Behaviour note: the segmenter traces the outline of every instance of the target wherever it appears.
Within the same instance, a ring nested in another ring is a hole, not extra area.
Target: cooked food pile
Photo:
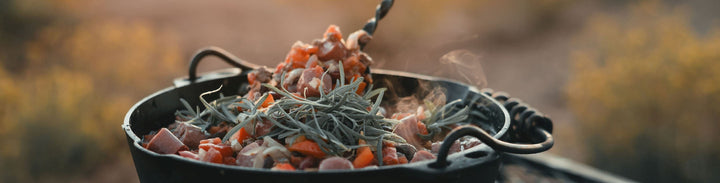
[[[445,135],[456,126],[466,124],[469,108],[457,107],[460,101],[445,102],[445,96],[440,92],[433,92],[424,99],[404,98],[399,104],[380,106],[386,88],[373,89],[373,82],[366,71],[373,63],[372,59],[360,49],[360,45],[370,40],[371,36],[362,30],[351,33],[345,41],[338,27],[331,25],[324,34],[323,39],[315,40],[308,44],[297,41],[292,47],[285,60],[273,70],[263,67],[248,73],[249,91],[243,96],[222,96],[209,102],[206,97],[221,90],[208,91],[199,96],[205,109],[201,110],[180,99],[187,109],[176,111],[176,123],[144,136],[143,146],[152,151],[162,154],[174,154],[190,159],[221,164],[289,171],[319,171],[345,169],[354,169],[410,163],[434,158]],[[452,145],[451,152],[458,152],[480,144],[476,138],[465,138]]]

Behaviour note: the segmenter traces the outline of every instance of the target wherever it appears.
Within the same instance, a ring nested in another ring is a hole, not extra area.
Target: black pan
[[[446,89],[447,102],[458,99],[463,101],[462,106],[471,105],[472,112],[468,122],[475,124],[454,130],[444,140],[436,161],[427,161],[401,165],[385,166],[374,169],[368,169],[320,172],[304,172],[272,171],[268,169],[259,169],[208,163],[185,158],[175,155],[157,154],[142,147],[140,136],[167,126],[175,121],[174,112],[184,108],[180,101],[181,97],[186,100],[193,106],[201,106],[198,96],[203,93],[223,86],[221,91],[206,97],[207,99],[218,98],[220,93],[226,95],[243,95],[248,85],[247,74],[258,66],[241,60],[219,48],[210,47],[199,51],[191,61],[188,78],[176,79],[173,86],[154,93],[135,104],[126,115],[122,127],[126,134],[131,153],[141,182],[208,182],[212,181],[255,182],[363,182],[367,183],[384,182],[493,182],[497,176],[503,152],[524,154],[541,152],[551,148],[554,142],[551,135],[552,123],[548,118],[518,100],[511,99],[502,93],[495,93],[488,90],[481,91],[474,87],[464,84],[439,78],[402,72],[374,69],[371,73],[376,88],[387,87],[385,105],[392,105],[393,99],[413,95],[422,95],[432,88],[441,87]],[[205,57],[213,54],[236,68],[217,71],[198,76],[195,71],[199,62]],[[463,136],[474,136],[481,140],[483,144],[455,154],[448,155],[451,143]],[[374,33],[378,21],[386,15],[394,0],[383,0],[376,10],[375,17],[369,20],[363,29],[370,34]],[[362,42],[361,48],[366,45]]]
[[[448,101],[459,99],[463,100],[464,105],[470,105],[474,112],[469,119],[476,126],[457,129],[450,133],[443,143],[437,160],[367,169],[324,172],[298,172],[276,171],[208,163],[184,158],[177,155],[158,154],[143,148],[140,136],[174,123],[174,112],[184,108],[179,99],[184,98],[193,106],[201,106],[198,96],[202,93],[224,86],[220,92],[227,96],[242,94],[247,87],[247,74],[257,66],[241,60],[218,48],[207,48],[199,52],[191,63],[190,76],[195,79],[176,79],[173,86],[159,91],[141,100],[130,109],[125,118],[122,127],[125,131],[130,149],[141,182],[205,182],[209,180],[275,182],[373,182],[377,181],[388,182],[392,181],[409,182],[491,182],[496,178],[500,164],[499,158],[501,154],[496,151],[516,153],[535,153],[544,151],[552,147],[552,138],[549,133],[553,124],[545,118],[536,118],[539,113],[528,115],[515,112],[519,116],[526,115],[519,121],[532,121],[528,128],[536,129],[536,134],[524,134],[524,136],[539,137],[542,142],[537,144],[511,144],[497,139],[513,139],[506,134],[512,125],[517,128],[525,125],[510,118],[507,108],[484,92],[480,92],[477,88],[456,82],[433,77],[402,72],[374,69],[372,75],[376,87],[386,87],[390,97],[402,97],[422,93],[429,88],[444,87]],[[195,69],[200,60],[207,55],[214,55],[235,66],[240,67],[211,72],[195,78]],[[480,139],[484,144],[448,156],[448,151],[452,142],[465,135],[475,136]],[[206,99],[218,98],[220,94],[216,94]],[[513,104],[511,100],[503,104]]]

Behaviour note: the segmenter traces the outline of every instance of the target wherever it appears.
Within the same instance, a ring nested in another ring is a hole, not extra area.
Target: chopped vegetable
[[[214,163],[223,164],[223,157],[221,153],[221,152],[216,149],[212,148],[211,148],[207,151],[206,151],[202,149],[200,151],[199,160],[202,161]]]
[[[312,156],[318,158],[322,158],[326,156],[326,155],[321,149],[317,143],[310,140],[304,140],[306,141],[299,142],[294,144],[288,148],[288,150],[298,152],[305,155]]]
[[[250,138],[252,137],[245,129],[245,127],[242,127],[242,128],[233,134],[230,138],[231,141],[235,141],[238,143],[242,144],[245,140]]]
[[[279,163],[275,165],[272,169],[273,170],[281,170],[290,171],[294,171],[296,170],[291,164],[287,163]]]
[[[371,150],[368,146],[364,146],[357,149],[357,155],[354,161],[353,162],[354,168],[362,168],[367,166],[371,164],[375,158]],[[359,143],[359,145],[366,145],[365,141],[361,139]]]

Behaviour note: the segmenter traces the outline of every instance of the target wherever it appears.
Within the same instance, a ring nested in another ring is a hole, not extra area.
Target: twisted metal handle
[[[510,128],[506,134],[507,142],[494,137],[481,128],[473,125],[468,125],[462,126],[452,131],[443,141],[435,163],[430,164],[431,167],[438,168],[446,167],[449,163],[447,160],[450,148],[455,141],[465,136],[472,136],[477,138],[483,143],[497,151],[508,153],[521,154],[529,154],[543,152],[551,148],[554,144],[554,140],[551,134],[553,128],[552,121],[546,116],[517,99],[510,98],[505,92],[494,92],[489,89],[483,89],[482,93],[492,97],[502,104],[509,113],[511,121]],[[484,118],[482,114],[474,114],[479,116],[474,117]]]
[[[382,19],[389,11],[393,5],[394,4],[394,0],[384,0],[376,7],[375,17],[371,18],[363,28],[363,30],[367,32],[369,35],[373,35],[378,25],[378,21]],[[360,44],[360,48],[361,50],[365,47],[366,43],[362,42],[358,44]]]
[[[534,135],[544,138],[543,142],[532,144],[516,144],[507,142],[494,138],[484,130],[478,127],[470,125],[466,125],[452,131],[445,139],[442,143],[437,158],[436,162],[432,163],[430,166],[437,168],[445,167],[450,163],[446,160],[451,147],[455,141],[465,136],[471,136],[475,137],[493,149],[501,152],[519,154],[530,154],[543,152],[551,148],[554,144],[554,140],[551,134],[547,131],[541,128],[534,128]]]
[[[552,120],[542,113],[531,107],[527,104],[516,98],[511,98],[506,92],[495,92],[490,89],[484,89],[482,92],[495,99],[503,105],[509,113],[511,120],[511,125],[506,137],[508,141],[517,142],[531,142],[540,140],[533,136],[533,129],[540,128],[552,133],[553,129],[553,125]]]

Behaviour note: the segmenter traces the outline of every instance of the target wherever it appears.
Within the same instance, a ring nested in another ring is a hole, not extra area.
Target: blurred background
[[[646,182],[720,182],[720,146],[716,141],[720,136],[720,54],[719,0],[668,1],[474,0],[429,1],[398,1],[380,24],[373,40],[366,49],[376,62],[375,67],[462,79],[451,71],[434,67],[443,55],[454,50],[465,50],[479,57],[471,69],[484,69],[487,87],[508,92],[551,116],[555,123],[556,144],[550,153],[587,164],[631,179]],[[170,86],[173,78],[185,76],[189,58],[197,49],[212,45],[221,47],[251,62],[273,66],[284,59],[291,45],[298,40],[308,42],[320,37],[329,24],[338,24],[346,35],[360,28],[373,14],[378,1],[341,1],[319,0],[300,1],[160,0],[153,1],[57,0],[2,0],[0,8],[0,182],[138,182],[121,125],[124,115],[135,102],[157,90]],[[231,67],[220,62],[206,61],[199,68],[203,71]]]

